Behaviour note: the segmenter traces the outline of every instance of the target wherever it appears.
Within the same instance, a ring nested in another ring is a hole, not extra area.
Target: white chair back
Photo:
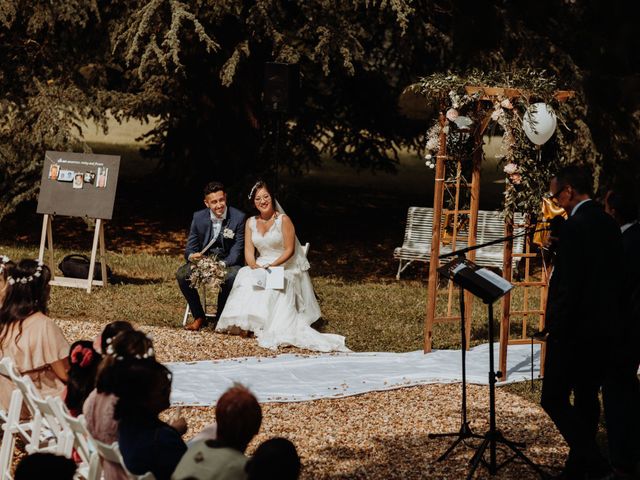
[[[101,477],[101,467],[98,453],[93,439],[87,429],[84,416],[75,417],[70,414],[68,410],[59,397],[49,397],[47,400],[58,413],[62,421],[69,432],[71,437],[71,444],[80,458],[81,462],[78,467],[78,476],[87,480],[99,480]]]
[[[32,400],[31,390],[36,393],[35,387],[30,377],[21,375],[15,367],[8,370],[9,376],[11,380],[19,391],[22,393],[24,403],[32,416],[36,416],[37,408]]]
[[[115,442],[110,445],[94,439],[95,445],[100,456],[105,460],[121,465],[124,471],[131,480],[155,480],[155,476],[150,472],[139,476],[129,472],[125,465],[117,442]]]
[[[98,452],[92,442],[91,436],[87,430],[84,420],[84,416],[74,417],[65,409],[59,410],[62,417],[65,423],[65,427],[68,428],[73,438],[73,447],[82,461],[88,465],[90,461],[92,453]],[[47,400],[51,403],[62,403],[61,399],[51,397]]]
[[[62,418],[60,408],[55,402],[48,399],[44,399],[36,392],[34,386],[29,387],[31,399],[37,410],[34,420],[33,437],[38,437],[42,431],[43,427],[48,429],[53,438],[54,442],[45,447],[37,446],[33,444],[26,446],[29,453],[39,452],[43,451],[65,456],[70,458],[73,446],[73,437]]]
[[[43,425],[43,419],[34,401],[35,389],[29,376],[22,377],[15,367],[11,358],[5,357],[0,362],[0,374],[10,379],[16,388],[12,393],[6,421],[3,425],[2,445],[0,447],[0,480],[11,480],[11,464],[13,457],[16,436],[21,436],[26,444],[26,448],[29,453],[44,450],[57,453],[56,437],[50,432],[47,425]],[[22,406],[26,405],[32,418],[25,420],[21,420]]]
[[[22,393],[15,388],[12,393],[9,405],[7,410],[2,412],[2,435],[0,449],[0,480],[12,480],[11,471],[11,466],[15,445],[15,437],[24,428],[25,434],[29,434],[30,428],[23,427],[20,423],[20,414],[23,402]],[[10,372],[15,369],[12,359],[8,357],[5,357],[0,360],[0,375],[11,379]]]

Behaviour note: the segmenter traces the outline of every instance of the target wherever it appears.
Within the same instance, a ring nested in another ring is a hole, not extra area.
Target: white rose
[[[512,163],[509,163],[504,166],[503,170],[506,174],[511,175],[512,175],[518,172],[518,167],[516,164]]]

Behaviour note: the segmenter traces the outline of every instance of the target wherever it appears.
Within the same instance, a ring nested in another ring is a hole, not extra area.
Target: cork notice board
[[[109,155],[46,151],[38,200],[37,213],[91,218],[108,220],[112,218],[119,170],[120,156]]]

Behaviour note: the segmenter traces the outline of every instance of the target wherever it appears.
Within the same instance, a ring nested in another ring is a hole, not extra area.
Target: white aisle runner
[[[425,355],[421,351],[402,353],[360,353],[305,355],[287,354],[274,357],[249,357],[211,361],[166,363],[174,375],[171,399],[172,405],[208,406],[214,404],[221,394],[235,382],[245,385],[255,394],[260,402],[291,402],[343,397],[367,392],[393,389],[408,386],[435,383],[451,383],[461,381],[461,350],[437,350]],[[508,383],[531,379],[531,345],[509,345],[508,350]],[[467,379],[469,383],[488,384],[489,357],[488,343],[472,348],[467,353]],[[537,343],[534,347],[534,378],[538,377],[540,369],[540,348]],[[495,369],[498,369],[499,346],[494,344]]]

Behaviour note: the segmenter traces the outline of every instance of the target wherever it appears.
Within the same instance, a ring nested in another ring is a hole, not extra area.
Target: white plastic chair
[[[22,424],[20,422],[20,413],[22,409],[23,400],[21,392],[15,388],[12,393],[8,409],[2,416],[2,429],[3,431],[0,448],[0,480],[12,480],[10,473],[11,464],[15,447],[15,436],[18,434],[30,437],[31,426],[30,422]],[[5,356],[0,362],[0,375],[11,379],[10,372],[15,368],[11,359]]]
[[[29,376],[22,377],[15,367],[11,358],[5,357],[0,362],[0,374],[10,379],[16,388],[12,392],[10,403],[6,416],[6,420],[2,426],[3,432],[0,450],[0,480],[12,480],[10,470],[15,444],[16,435],[22,436],[29,450],[36,451],[43,447],[51,451],[55,445],[55,440],[47,426],[42,424],[42,419],[32,398],[31,389],[36,390]],[[23,404],[27,407],[31,416],[30,420],[20,420]]]
[[[32,385],[26,385],[29,391],[30,399],[36,407],[33,424],[32,439],[40,437],[43,429],[47,429],[51,436],[52,440],[49,444],[43,447],[38,443],[32,442],[26,446],[26,450],[30,454],[37,452],[47,452],[52,453],[70,458],[73,446],[73,436],[61,416],[60,407],[56,405],[54,400],[50,397],[46,399],[42,398]]]
[[[130,480],[155,480],[155,476],[150,472],[144,474],[139,476],[129,472],[125,465],[117,442],[115,442],[110,445],[99,441],[93,438],[93,441],[97,449],[99,456],[103,459],[120,465]]]
[[[65,449],[65,454],[71,455],[74,448],[80,459],[75,478],[89,480],[100,480],[102,470],[100,466],[100,458],[96,449],[93,439],[86,426],[83,415],[73,417],[60,397],[47,397],[47,402],[56,419],[65,431],[64,435],[66,440]]]

